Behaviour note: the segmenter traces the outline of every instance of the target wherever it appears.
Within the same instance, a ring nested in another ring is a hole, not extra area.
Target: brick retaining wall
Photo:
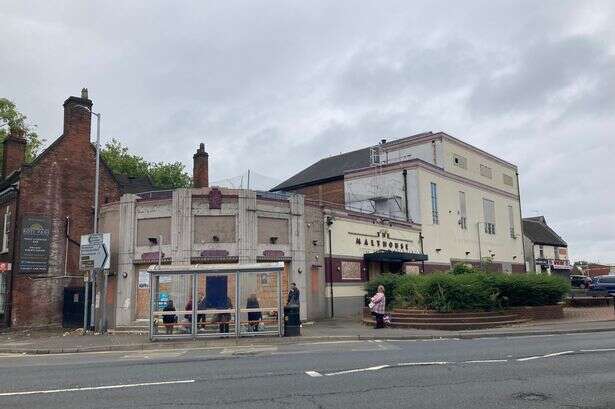
[[[512,307],[507,310],[512,313],[516,314],[521,318],[531,319],[536,320],[543,320],[560,319],[564,318],[563,304],[556,304],[558,305],[536,306]]]

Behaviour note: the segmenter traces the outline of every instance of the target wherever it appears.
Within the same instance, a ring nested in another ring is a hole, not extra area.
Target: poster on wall
[[[147,271],[143,270],[139,271],[138,282],[138,288],[141,289],[145,289],[149,288],[149,274]]]
[[[24,216],[21,223],[19,273],[47,273],[49,257],[51,220],[46,216]]]

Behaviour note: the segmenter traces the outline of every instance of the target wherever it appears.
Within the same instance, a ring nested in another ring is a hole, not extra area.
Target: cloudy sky
[[[0,9],[0,96],[13,100],[50,142],[61,133],[61,103],[87,86],[96,109],[103,114],[103,140],[117,138],[150,161],[182,160],[191,170],[192,154],[202,140],[210,153],[212,181],[238,177],[249,168],[258,173],[257,182],[271,186],[322,157],[427,130],[442,130],[516,164],[520,168],[524,216],[542,215],[568,241],[573,259],[615,262],[615,3],[611,1],[463,1],[383,1],[366,2],[348,1],[145,1],[141,2],[45,1],[5,1]]]

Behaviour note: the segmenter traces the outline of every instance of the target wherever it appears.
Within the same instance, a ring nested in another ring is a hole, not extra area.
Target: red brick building
[[[26,142],[22,136],[13,132],[4,142],[3,171],[0,187],[0,271],[0,295],[0,326],[29,327],[58,326],[62,324],[63,296],[65,287],[83,287],[83,278],[78,265],[80,235],[92,233],[95,171],[95,148],[90,141],[92,103],[84,88],[81,97],[69,97],[64,103],[64,127],[62,135],[56,140],[30,164],[24,164]],[[101,161],[99,200],[101,204],[119,200],[126,187],[120,178],[115,177],[105,163]]]

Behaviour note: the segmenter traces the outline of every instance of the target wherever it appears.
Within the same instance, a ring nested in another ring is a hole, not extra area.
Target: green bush
[[[560,277],[537,274],[532,274],[514,275],[510,276],[502,274],[493,274],[492,285],[499,291],[503,306],[530,306],[553,305],[561,301],[566,294],[570,291],[570,284]]]
[[[395,292],[395,303],[404,307],[419,307],[424,305],[424,298],[423,296],[424,292],[423,288],[426,281],[426,276],[401,276],[397,283],[397,286]]]
[[[490,310],[504,307],[553,305],[561,301],[570,289],[569,283],[559,277],[536,274],[524,274],[514,275],[499,273],[484,273],[480,272],[458,269],[450,274],[438,274],[423,276],[406,276],[387,274],[376,277],[365,285],[366,294],[366,305],[370,296],[376,293],[378,285],[384,285],[387,299],[387,305],[398,305],[428,308],[443,312],[462,310]]]
[[[424,288],[424,305],[429,308],[442,312],[447,312],[461,310],[489,310],[499,307],[498,292],[496,288],[492,287],[486,279],[484,274],[472,273],[458,275],[442,274],[437,274],[429,277]]]

